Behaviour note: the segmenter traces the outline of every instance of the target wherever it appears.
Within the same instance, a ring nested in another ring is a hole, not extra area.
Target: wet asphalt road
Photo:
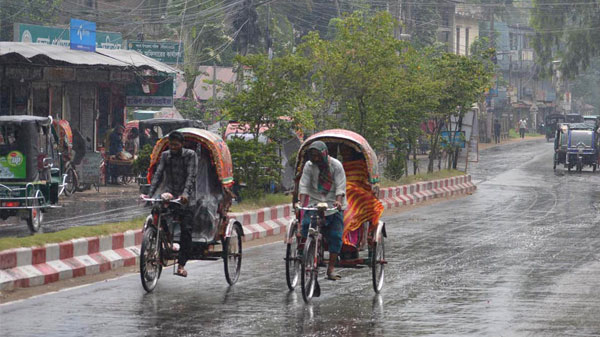
[[[285,282],[283,243],[277,243],[245,250],[241,279],[234,287],[227,287],[221,261],[193,263],[189,265],[190,276],[186,279],[170,275],[170,269],[165,270],[154,293],[145,294],[137,274],[0,306],[0,330],[3,336],[234,336],[241,335],[272,336],[600,336],[600,322],[597,318],[600,311],[600,243],[598,174],[553,172],[551,164],[552,145],[541,140],[489,149],[481,153],[480,163],[472,166],[471,172],[478,183],[478,191],[469,197],[439,203],[383,218],[388,224],[386,284],[380,296],[373,295],[369,268],[341,270],[343,280],[334,282],[321,280],[322,296],[309,305],[303,303],[300,291],[288,292]]]

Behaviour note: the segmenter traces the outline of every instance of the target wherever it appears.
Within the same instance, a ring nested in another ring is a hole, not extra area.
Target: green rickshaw
[[[40,229],[43,219],[43,213],[49,208],[57,207],[60,189],[65,185],[65,175],[61,174],[59,154],[56,149],[52,132],[52,117],[20,116],[0,116],[0,217],[4,220],[13,216],[17,216],[25,220],[31,232],[36,232]]]

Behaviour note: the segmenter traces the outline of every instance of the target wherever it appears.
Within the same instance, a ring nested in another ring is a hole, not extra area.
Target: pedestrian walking
[[[497,119],[496,119],[493,126],[494,130],[494,134],[495,142],[496,144],[500,143],[501,131],[501,125]]]
[[[519,122],[519,127],[520,137],[523,138],[525,137],[525,133],[527,128],[527,120],[525,119],[521,119]]]

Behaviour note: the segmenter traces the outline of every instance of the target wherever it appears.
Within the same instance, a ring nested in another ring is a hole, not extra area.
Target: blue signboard
[[[94,22],[90,22],[82,20],[75,19],[71,19],[70,24],[70,48],[76,50],[89,51],[94,52],[96,47],[96,25]]]
[[[463,131],[453,131],[454,135],[453,140],[454,146],[456,146],[460,148],[465,148],[465,132]],[[445,146],[449,145],[450,143],[451,132],[447,131],[442,131],[441,133],[441,137],[442,145]]]

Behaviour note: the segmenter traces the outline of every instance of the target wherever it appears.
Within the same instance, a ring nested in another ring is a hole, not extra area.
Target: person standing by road
[[[177,215],[181,218],[181,223],[180,248],[178,258],[177,276],[187,277],[187,272],[184,267],[188,259],[191,251],[192,239],[193,212],[191,206],[195,204],[196,196],[196,174],[197,156],[194,150],[183,148],[184,140],[184,136],[181,132],[173,131],[168,135],[169,143],[169,150],[162,152],[158,166],[153,176],[149,195],[152,196],[158,192],[168,197],[181,198],[182,206]],[[140,198],[148,198],[145,194]],[[162,191],[158,191],[162,185]]]
[[[527,120],[524,118],[519,121],[519,127],[520,137],[523,138],[525,137],[525,135],[527,128]]]
[[[346,193],[346,178],[344,168],[340,161],[329,156],[328,149],[325,143],[321,141],[315,141],[310,146],[308,150],[309,154],[309,159],[304,166],[302,175],[299,184],[299,199],[302,204],[306,206],[310,202],[315,203],[324,202],[338,209],[326,212],[326,236],[329,248],[329,262],[327,270],[327,279],[332,280],[337,280],[341,279],[341,275],[334,273],[334,268],[338,255],[341,251],[342,243],[344,210],[347,208]],[[308,234],[308,229],[310,224],[311,212],[306,212],[302,219],[302,235],[305,239]]]
[[[497,119],[496,119],[493,126],[494,130],[494,134],[495,142],[496,144],[500,143],[501,133],[501,125]]]

